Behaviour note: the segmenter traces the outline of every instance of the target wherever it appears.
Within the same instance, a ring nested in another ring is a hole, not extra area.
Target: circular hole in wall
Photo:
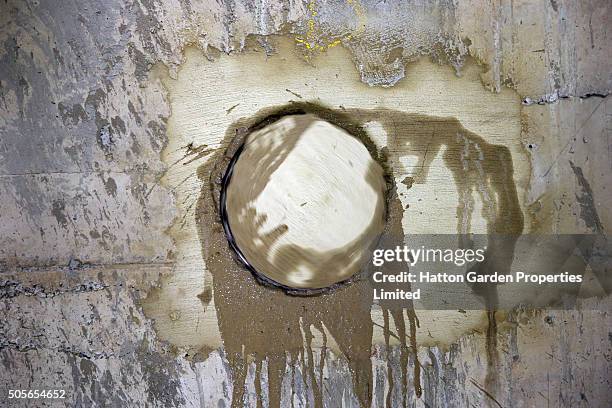
[[[289,289],[307,290],[327,288],[348,280],[360,271],[368,261],[385,225],[385,182],[383,169],[372,157],[362,142],[342,128],[311,114],[287,115],[248,135],[243,144],[233,157],[225,174],[221,197],[221,215],[228,240],[242,262],[259,277],[266,282]]]

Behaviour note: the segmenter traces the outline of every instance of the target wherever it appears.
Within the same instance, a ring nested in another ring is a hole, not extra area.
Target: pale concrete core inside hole
[[[385,185],[382,168],[372,157],[362,142],[344,130],[313,115],[290,115],[248,135],[240,158],[235,163],[232,176],[227,189],[226,207],[229,224],[237,246],[257,272],[278,283],[293,288],[315,289],[322,288],[344,281],[357,273],[369,261],[372,250],[384,227]]]

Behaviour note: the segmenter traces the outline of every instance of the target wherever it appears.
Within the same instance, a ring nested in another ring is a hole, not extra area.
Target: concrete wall
[[[0,6],[0,354],[3,368],[0,379],[3,402],[8,389],[65,388],[67,399],[52,404],[75,406],[229,406],[233,395],[244,396],[245,405],[318,406],[358,406],[366,400],[339,334],[326,336],[327,327],[308,324],[296,338],[307,343],[300,356],[273,359],[267,355],[246,358],[242,381],[224,347],[228,332],[219,328],[217,293],[202,250],[193,208],[203,185],[196,172],[213,153],[223,151],[226,126],[265,107],[299,99],[352,109],[393,108],[403,112],[455,118],[468,130],[511,150],[525,232],[608,232],[612,227],[611,190],[612,151],[610,90],[612,86],[609,22],[612,6],[609,1],[313,1],[309,2],[243,1],[38,2],[9,0]],[[480,312],[441,314],[415,311],[421,322],[408,343],[391,339],[403,323],[372,309],[370,393],[374,406],[522,406],[609,406],[612,345],[610,299],[596,283],[575,312],[515,310],[492,317]],[[447,189],[442,176],[406,193],[409,205],[403,225],[427,225],[416,197],[428,197],[426,191]],[[199,156],[185,147],[208,145],[212,152]],[[371,134],[382,138],[381,147],[391,142],[376,125]],[[272,360],[281,374],[272,388]],[[398,180],[411,170],[398,164]],[[240,313],[236,325],[246,324],[250,316]],[[452,216],[443,227],[455,232]],[[52,402],[30,401],[28,407]]]

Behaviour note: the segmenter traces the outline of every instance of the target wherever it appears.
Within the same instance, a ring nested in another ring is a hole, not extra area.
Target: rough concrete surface
[[[423,141],[430,129],[441,129],[477,146],[493,146],[505,154],[495,163],[511,165],[521,232],[607,234],[612,227],[612,134],[610,20],[612,3],[606,0],[326,1],[225,0],[64,2],[6,0],[0,8],[0,406],[182,406],[216,407],[243,406],[376,406],[607,407],[611,404],[612,352],[611,288],[596,280],[575,311],[517,309],[492,315],[479,311],[418,311],[405,319],[373,306],[366,326],[352,327],[369,333],[372,348],[357,350],[328,322],[304,316],[292,326],[298,355],[279,355],[257,345],[237,363],[234,349],[243,343],[236,328],[250,324],[247,312],[232,314],[213,274],[215,257],[207,253],[197,212],[205,182],[201,174],[228,147],[227,128],[266,109],[293,101],[313,102],[360,117],[378,148],[388,151],[403,212],[402,227],[414,232],[486,232],[490,225],[489,207],[503,201],[476,192],[490,190],[488,180],[459,186],[443,156],[450,142],[437,140],[435,153]],[[9,389],[66,389],[66,400],[6,400]],[[391,126],[399,126],[407,136],[395,137]]]

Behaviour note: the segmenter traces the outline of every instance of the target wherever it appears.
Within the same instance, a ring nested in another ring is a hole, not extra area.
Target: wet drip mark
[[[497,327],[496,314],[495,310],[487,310],[487,317],[488,323],[486,335],[486,342],[485,346],[487,355],[487,371],[485,379],[485,388],[492,390],[497,390],[497,376],[499,359],[497,347]],[[483,389],[480,389],[484,392],[496,402],[497,402],[490,394]]]
[[[390,342],[390,338],[391,334],[389,322],[389,314],[388,310],[383,310],[383,333],[384,337],[387,363],[387,378],[389,379],[393,378],[393,368],[390,355],[391,351]],[[391,406],[392,397],[394,386],[394,382],[390,380],[388,381],[389,387],[387,393],[386,402],[386,406],[389,407]],[[400,338],[396,335],[393,336],[398,339]]]
[[[410,328],[410,335],[411,349],[413,354],[414,360],[414,364],[413,383],[416,396],[420,398],[422,396],[421,375],[421,366],[418,357],[416,335],[416,330],[420,325],[414,309],[406,309],[406,313],[408,316]]]

